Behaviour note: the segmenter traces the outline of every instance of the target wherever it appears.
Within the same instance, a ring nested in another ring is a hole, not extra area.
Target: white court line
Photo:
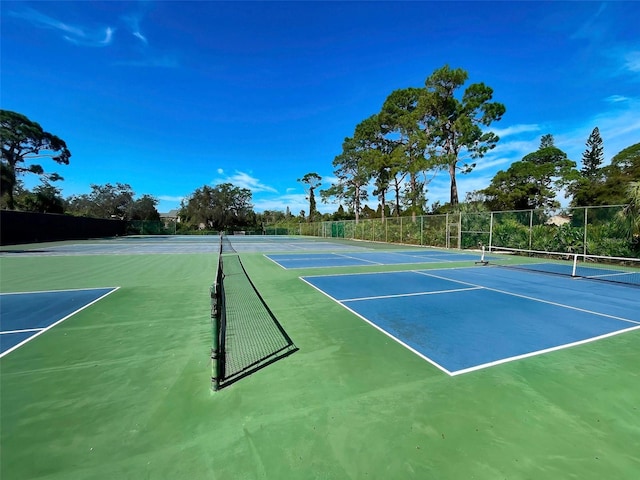
[[[0,292],[0,296],[6,295],[29,294],[52,293],[70,292],[79,291],[83,291],[103,289],[107,289],[120,288],[118,287],[86,287],[88,288],[64,289],[49,290],[33,291],[8,292]]]
[[[631,331],[640,329],[640,325],[631,327],[582,340],[570,343],[531,352],[524,354],[506,358],[451,372],[450,375],[455,376],[483,369],[509,362],[531,357],[576,346],[585,344]]]
[[[638,325],[640,325],[640,321],[637,321],[625,318],[607,314],[559,303],[525,295],[488,287],[464,281],[456,280],[441,276],[428,273],[425,271],[415,271],[415,273],[436,278],[447,280],[466,285],[480,287],[487,290],[507,295],[526,299],[538,302],[552,305],[568,309],[603,317],[622,321]]]
[[[14,330],[4,331],[0,331],[0,335],[6,334],[23,333],[43,330],[44,326],[43,328],[36,328],[26,329]]]
[[[287,268],[283,265],[281,264],[277,261],[276,260],[269,257],[268,254],[263,254],[264,257],[271,261],[279,267],[285,270],[287,270]]]
[[[353,265],[354,264],[346,265],[348,267],[353,267],[370,266],[367,264],[371,264],[379,266],[384,266],[384,264],[377,263],[368,261],[345,255],[336,253],[332,253],[333,257],[320,258],[320,260],[325,260],[330,261],[335,259],[346,258],[352,260],[357,260],[361,262],[366,262],[365,264]],[[331,264],[327,265],[315,265],[291,266],[285,267],[284,265],[280,265],[286,270],[316,269],[321,269],[340,268],[346,266],[341,264]],[[308,257],[307,260],[319,260],[316,258]],[[276,263],[278,262],[274,260]]]
[[[596,279],[608,277],[623,276],[630,276],[636,273],[637,272],[617,272],[613,273],[609,273],[596,275],[586,275],[581,278],[590,279]]]
[[[341,302],[353,302],[371,300],[381,299],[396,298],[418,296],[431,295],[451,293],[465,291],[476,290],[483,289],[483,287],[474,287],[455,289],[435,291],[419,292],[403,294],[398,294],[386,295],[367,297],[363,297],[338,300]]]
[[[304,256],[304,254],[300,254],[300,256],[295,258],[289,258],[273,259],[279,261],[287,261],[298,262],[305,261],[326,260],[331,260],[335,258],[336,254],[320,254],[314,257]]]
[[[342,257],[363,262],[374,265],[385,265],[385,264],[378,262],[363,259],[345,254],[335,253],[336,256],[341,257]]]
[[[375,275],[383,275],[403,273],[414,273],[417,271],[414,269],[409,269],[405,270],[376,271],[368,271],[355,273],[351,272],[342,272],[326,274],[308,275],[304,275],[304,277],[309,278],[320,278],[324,277],[345,276]],[[441,268],[434,268],[433,271],[440,271],[444,270],[447,271],[464,269],[468,269],[468,266],[459,266],[461,267]],[[388,265],[391,267],[406,265],[415,265],[416,262],[405,264],[398,264]]]
[[[288,270],[310,268],[332,268],[336,266],[334,265],[313,266],[303,265],[302,267],[296,266],[290,266],[288,267],[279,262],[286,262],[290,261],[295,262],[309,261],[324,260],[330,261],[339,256],[335,253],[322,253],[320,254],[316,254],[320,257],[313,257],[305,256],[305,254],[300,254],[300,258],[289,258],[277,260],[269,257],[270,254],[262,254],[267,258],[283,269]]]
[[[113,288],[113,289],[80,308],[48,326],[31,336],[7,350],[0,353],[0,358],[4,357],[13,351],[27,343],[40,335],[74,315],[79,312],[85,309],[119,289],[121,287],[102,287],[105,288]],[[76,289],[79,290],[92,290],[90,289]]]

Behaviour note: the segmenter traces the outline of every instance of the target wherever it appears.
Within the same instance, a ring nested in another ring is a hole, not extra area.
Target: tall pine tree
[[[601,168],[604,160],[603,143],[598,127],[595,127],[588,138],[586,144],[587,147],[582,156],[582,167],[580,171],[581,175],[569,188],[569,192],[572,196],[571,205],[575,207],[598,205],[602,204],[601,194],[600,192],[604,179],[604,175],[605,169]]]
[[[598,127],[595,127],[586,142],[587,148],[582,156],[582,163],[583,165],[581,171],[582,176],[591,179],[596,179],[601,171],[601,166],[604,160],[603,142]]]

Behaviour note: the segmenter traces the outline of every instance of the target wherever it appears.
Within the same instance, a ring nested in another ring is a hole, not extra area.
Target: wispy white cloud
[[[640,110],[640,98],[626,98],[624,102],[619,102],[615,105],[619,108],[606,111],[594,117],[593,123],[599,127],[603,139],[616,140],[618,137],[628,144],[619,149],[625,148],[640,140],[640,117],[638,113]],[[632,138],[636,141],[630,142]],[[619,150],[613,153],[618,153]]]
[[[322,177],[322,187],[320,188],[325,188],[331,186],[332,184],[336,184],[340,181],[337,177],[329,175]]]
[[[103,47],[108,45],[112,42],[115,29],[109,26],[97,28],[87,28],[68,24],[62,21],[42,13],[32,8],[27,7],[17,10],[10,11],[11,16],[24,20],[39,28],[51,29],[62,33],[65,40],[77,45],[91,47]]]
[[[97,34],[91,38],[84,36],[83,37],[63,36],[64,39],[72,43],[80,46],[95,47],[104,47],[109,45],[112,41],[115,30],[108,26],[104,31],[103,37],[98,37]]]
[[[503,140],[499,142],[495,149],[494,149],[488,154],[486,158],[492,158],[496,156],[504,156],[511,157],[526,154],[537,149],[541,137],[543,133],[542,131],[532,132],[526,135],[523,135],[516,139],[510,140]],[[549,133],[547,130],[545,133]]]
[[[180,202],[186,197],[182,196],[177,196],[163,195],[159,195],[157,198],[162,201],[171,202]]]
[[[265,192],[277,193],[276,189],[270,186],[261,183],[259,179],[252,176],[248,173],[239,171],[235,171],[232,175],[228,175],[215,179],[212,183],[216,184],[223,183],[231,183],[237,187],[249,189],[252,193]],[[218,169],[218,173],[221,174],[222,169]]]
[[[298,215],[301,210],[308,211],[308,201],[306,199],[304,194],[288,194],[283,196],[261,198],[254,201],[254,209],[259,212],[262,212],[266,210],[286,212],[287,206],[293,215]],[[324,212],[322,204],[317,204],[319,211]],[[333,211],[333,208],[329,208],[325,211]]]
[[[142,33],[140,27],[140,17],[132,14],[133,15],[127,15],[122,17],[123,21],[127,26],[132,35],[137,38],[146,45],[148,44],[148,40]]]
[[[27,22],[37,28],[48,29],[58,32],[64,40],[74,45],[82,47],[106,47],[113,44],[118,30],[115,26],[87,26],[73,25],[43,13],[33,8],[27,7],[14,9],[8,13],[12,16]],[[176,55],[150,50],[148,37],[141,31],[142,14],[138,12],[122,16],[114,21],[124,33],[128,32],[137,39],[138,46],[130,51],[128,57],[112,63],[112,65],[133,67],[178,68],[180,64]],[[118,32],[118,39],[125,38]]]
[[[612,95],[606,98],[605,97],[605,101],[611,103],[615,103],[624,102],[629,100],[629,97],[627,97],[620,95]]]
[[[603,37],[606,32],[607,27],[607,23],[600,18],[606,8],[606,3],[602,2],[597,11],[581,24],[578,28],[570,37],[574,39],[585,39],[593,41],[596,41]]]
[[[48,28],[57,30],[76,36],[84,36],[85,34],[81,28],[70,25],[41,13],[31,8],[27,7],[22,9],[9,12],[11,16],[25,20],[40,28]]]
[[[529,132],[535,132],[540,131],[541,127],[536,124],[517,124],[503,128],[492,128],[489,130],[497,135],[502,139],[506,137]]]
[[[602,54],[603,60],[607,62],[606,74],[610,77],[629,77],[630,75],[637,78],[637,75],[640,71],[640,51],[637,44],[633,46],[622,44],[618,44],[598,52]]]
[[[605,109],[582,122],[555,135],[557,145],[568,153],[569,158],[578,161],[586,148],[585,144],[594,127],[598,127],[604,144],[605,160],[606,162],[623,149],[640,141],[640,117],[638,113],[640,109],[640,97],[625,97],[615,95],[604,99]]]
[[[457,175],[456,180],[459,201],[463,201],[468,193],[486,188],[490,183],[494,175],[493,173],[479,175],[474,169],[474,173],[465,175]],[[450,180],[447,174],[438,176],[428,185],[427,196],[428,204],[431,205],[436,202],[440,202],[441,204],[448,203],[450,199]]]
[[[514,157],[501,157],[486,157],[477,161],[476,166],[473,170],[473,172],[483,171],[488,170],[494,170],[498,167],[505,165],[507,166],[514,161]]]
[[[529,124],[522,124],[510,125],[504,128],[497,128],[493,127],[488,129],[497,135],[501,139],[522,133],[536,132],[540,131],[540,125],[533,123]]]
[[[278,193],[273,189],[265,194],[261,194],[254,198],[254,204],[256,211],[272,210],[285,212],[288,206],[292,214],[297,215],[302,209],[308,214],[309,204],[307,193],[303,191],[303,187],[301,184],[297,187],[287,187],[285,195],[269,195],[269,193]],[[322,176],[322,185],[316,189],[315,194],[317,210],[322,213],[331,213],[335,211],[337,207],[337,203],[323,203],[320,196],[320,190],[330,187],[332,183],[337,183],[338,179],[333,176]]]
[[[626,69],[632,72],[640,72],[640,50],[636,50],[634,51],[630,51],[625,54],[625,65],[624,63]]]
[[[139,32],[133,32],[134,37],[138,38],[146,44],[148,43],[147,39]]]

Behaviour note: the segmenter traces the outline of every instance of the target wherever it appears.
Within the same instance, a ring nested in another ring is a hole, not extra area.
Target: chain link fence
[[[639,223],[638,216],[622,205],[610,206],[567,208],[554,211],[536,210],[493,212],[468,212],[410,217],[392,217],[384,219],[362,219],[357,223],[353,220],[306,223],[287,229],[287,233],[328,238],[339,238],[460,249],[479,248],[480,244],[488,248],[499,247],[622,257],[640,257],[640,233],[635,229]]]

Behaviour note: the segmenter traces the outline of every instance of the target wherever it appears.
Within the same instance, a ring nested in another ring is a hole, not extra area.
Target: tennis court
[[[465,261],[474,261],[480,259],[480,253],[471,253],[449,252],[441,250],[421,249],[423,250],[411,250],[384,252],[378,251],[372,252],[324,253],[275,254],[267,255],[269,259],[286,269],[321,267],[356,266],[373,265],[395,265],[427,263],[447,263]]]
[[[38,335],[24,343],[10,332],[1,335],[4,355],[0,359],[1,478],[54,480],[132,478],[360,479],[563,478],[635,480],[640,467],[638,436],[640,429],[640,323],[638,286],[479,265],[477,252],[470,253],[337,239],[237,235],[226,239],[250,281],[298,350],[216,392],[211,389],[212,349],[211,294],[221,239],[209,236],[131,237],[4,247],[0,253],[1,331]],[[248,320],[230,333],[239,339],[257,326],[243,295],[227,307]],[[240,275],[227,270],[227,289]]]
[[[538,273],[527,273],[490,267],[475,267],[445,270],[425,270],[368,274],[313,276],[302,279],[395,340],[449,375],[455,375],[604,338],[613,335],[640,329],[640,312],[638,308],[637,291],[618,285],[591,284],[566,277],[548,277]]]

